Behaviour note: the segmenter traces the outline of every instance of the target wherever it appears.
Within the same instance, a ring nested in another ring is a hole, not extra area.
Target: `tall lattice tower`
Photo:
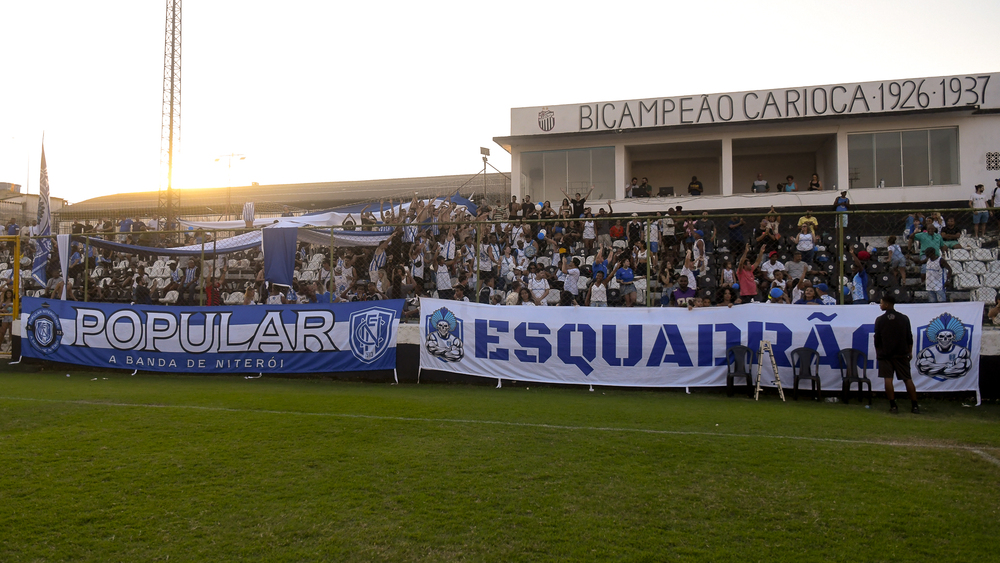
[[[172,187],[172,172],[175,152],[180,136],[181,98],[181,44],[182,34],[181,19],[182,13],[181,0],[166,0],[164,65],[161,134],[161,173],[165,167],[166,189],[162,185],[162,176],[158,202],[158,220],[162,221],[161,228],[176,230],[179,207],[179,192]]]

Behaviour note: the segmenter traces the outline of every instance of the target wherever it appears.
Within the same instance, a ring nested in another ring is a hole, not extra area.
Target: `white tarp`
[[[349,214],[332,212],[317,214],[288,217],[256,218],[253,223],[256,228],[276,224],[281,227],[329,227],[341,225]],[[240,230],[247,227],[243,220],[204,222],[180,221],[181,225],[185,227],[218,230]],[[354,217],[355,223],[360,223],[360,217]]]
[[[718,386],[726,385],[726,350],[733,345],[747,345],[756,353],[762,340],[771,341],[783,387],[792,388],[791,351],[801,346],[817,350],[820,355],[820,372],[824,391],[841,389],[838,351],[854,347],[867,355],[868,377],[876,382],[875,389],[881,388],[876,367],[873,337],[874,321],[882,313],[876,305],[823,306],[750,304],[727,308],[617,308],[494,306],[443,300],[421,299],[421,368],[533,382],[655,387]],[[915,343],[911,374],[919,392],[978,391],[982,312],[981,303],[959,303],[898,305],[897,310],[909,316]],[[765,386],[774,378],[765,359]],[[954,342],[947,348],[949,334]],[[895,388],[905,389],[898,381]]]

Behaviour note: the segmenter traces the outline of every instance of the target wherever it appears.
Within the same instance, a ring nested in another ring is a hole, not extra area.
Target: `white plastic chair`
[[[165,296],[159,300],[161,303],[168,304],[175,304],[179,298],[179,292],[175,290],[170,290]]]

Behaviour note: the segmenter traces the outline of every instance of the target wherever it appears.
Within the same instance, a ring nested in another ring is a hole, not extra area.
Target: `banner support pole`
[[[204,271],[205,263],[204,233],[203,233],[201,244],[201,261],[199,267],[199,278],[198,282],[200,287],[199,292],[199,305],[204,307],[205,287]]]
[[[329,253],[330,257],[330,273],[325,283],[326,287],[323,288],[329,293],[329,301],[332,305],[334,301],[333,288],[333,272],[336,266],[336,263],[334,259],[335,250],[334,246],[335,240],[334,233],[334,229],[331,225],[330,232],[330,249]]]
[[[838,265],[839,273],[838,286],[841,286],[838,292],[838,304],[843,305],[844,303],[844,294],[843,287],[847,286],[843,284],[844,274],[844,261],[845,253],[844,242],[843,221],[847,214],[842,213],[836,216],[838,237],[837,247],[838,253]]]
[[[90,248],[89,237],[85,237],[84,268],[84,292],[83,301],[88,303],[89,297],[89,280],[90,276],[89,265],[89,256]]]

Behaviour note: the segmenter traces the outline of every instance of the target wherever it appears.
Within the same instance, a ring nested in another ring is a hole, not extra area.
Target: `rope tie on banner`
[[[502,379],[500,378],[497,379],[497,384],[496,389],[498,389],[502,388]]]
[[[394,368],[393,371],[394,377],[394,381],[393,385],[398,385],[399,383],[398,376],[396,368]]]
[[[245,376],[245,379],[260,379],[262,376],[262,372],[259,372],[258,376]]]

